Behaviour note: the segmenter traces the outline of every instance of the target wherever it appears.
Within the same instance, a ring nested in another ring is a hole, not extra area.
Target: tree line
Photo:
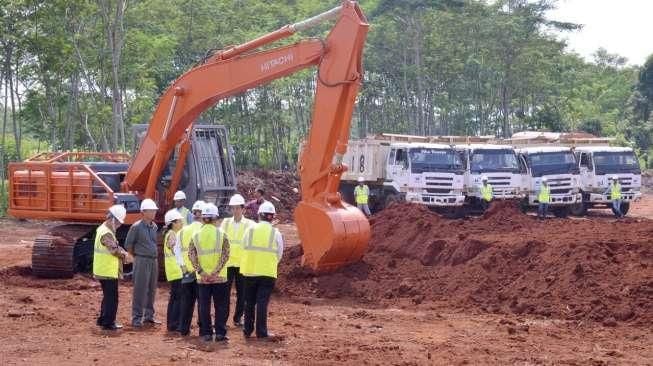
[[[559,22],[546,16],[557,5],[555,0],[360,0],[371,26],[364,55],[365,78],[352,123],[352,137],[383,132],[435,135],[486,135],[507,136],[520,130],[585,131],[598,135],[616,137],[620,143],[635,147],[644,165],[653,166],[653,56],[643,65],[630,65],[625,58],[599,49],[591,62],[569,51],[557,33],[577,31],[581,25]],[[36,151],[72,150],[130,151],[132,143],[131,125],[148,123],[158,97],[173,80],[215,50],[243,42],[338,5],[339,0],[281,0],[272,2],[257,0],[195,0],[183,2],[170,0],[0,0],[0,19],[3,37],[0,41],[0,110],[2,117],[0,148],[0,170],[4,176],[7,162],[19,160]],[[204,113],[196,123],[228,125],[238,166],[282,168],[295,165],[299,143],[310,128],[315,72],[309,69],[225,100]],[[331,25],[325,25],[280,43],[288,43],[307,36],[324,36]]]

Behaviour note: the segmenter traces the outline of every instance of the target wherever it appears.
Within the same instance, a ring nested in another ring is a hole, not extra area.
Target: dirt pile
[[[362,261],[333,274],[314,277],[298,268],[299,258],[287,258],[281,265],[279,287],[283,293],[300,297],[310,294],[328,298],[342,298],[389,306],[429,306],[440,303],[472,311],[477,310],[498,313],[530,314],[566,319],[599,321],[609,326],[622,321],[648,325],[653,323],[653,222],[648,220],[579,219],[552,219],[540,222],[522,213],[509,203],[498,203],[482,217],[464,220],[449,220],[432,213],[423,207],[409,204],[399,204],[383,211],[372,219],[372,237],[369,250]]]
[[[299,188],[299,180],[294,171],[254,170],[251,171],[239,171],[237,177],[237,181],[238,191],[245,196],[246,200],[250,200],[254,198],[254,192],[258,186],[262,186],[266,191],[266,198],[276,205],[277,217],[281,222],[291,222],[293,211],[300,199]]]

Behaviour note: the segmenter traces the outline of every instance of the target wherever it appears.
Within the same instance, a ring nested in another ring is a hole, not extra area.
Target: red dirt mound
[[[336,273],[314,277],[299,267],[299,257],[285,258],[280,268],[279,289],[285,294],[301,297],[310,294],[328,298],[341,298],[388,306],[414,306],[420,304],[445,303],[450,306],[500,313],[526,313],[555,318],[598,321],[610,325],[619,320],[648,325],[653,323],[653,221],[628,219],[621,221],[610,219],[553,219],[540,222],[508,206],[495,205],[484,217],[465,220],[449,220],[432,213],[424,207],[410,204],[397,204],[373,217],[371,246],[363,260]]]
[[[251,171],[239,171],[237,177],[237,181],[238,191],[248,200],[253,199],[255,190],[258,186],[262,186],[266,192],[266,198],[275,204],[277,212],[277,219],[281,222],[292,222],[292,215],[295,207],[300,199],[298,178],[294,171],[253,170]]]

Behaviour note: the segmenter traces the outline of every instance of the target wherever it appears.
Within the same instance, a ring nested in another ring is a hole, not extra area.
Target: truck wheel
[[[384,208],[388,208],[395,203],[400,201],[400,197],[396,194],[388,194],[386,197],[384,205]]]
[[[568,216],[569,212],[569,208],[567,207],[559,207],[561,208],[557,208],[553,209],[553,214],[554,212],[555,217],[561,218],[565,218]]]
[[[572,215],[581,217],[586,215],[587,213],[588,207],[586,203],[582,202],[571,205],[570,212]]]
[[[621,207],[621,211],[624,216],[628,213],[630,206],[630,202],[622,202]],[[616,215],[616,213],[613,207],[612,208],[612,204],[610,204],[611,211]]]

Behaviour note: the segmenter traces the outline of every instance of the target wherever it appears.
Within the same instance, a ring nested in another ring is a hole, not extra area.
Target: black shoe
[[[257,334],[257,337],[259,340],[271,342],[280,342],[284,340],[286,338],[285,337],[281,335],[277,335],[270,333],[266,334],[268,335],[262,336],[258,336]]]
[[[213,339],[212,335],[206,335],[201,337],[202,341],[207,342],[212,342],[213,340]]]
[[[147,319],[143,321],[145,322],[143,323],[155,325],[158,325],[163,324],[159,321],[154,319]]]
[[[216,335],[215,338],[215,342],[225,342],[229,341],[229,340],[228,336],[220,336]]]
[[[102,330],[109,331],[118,331],[116,330],[121,329],[116,326],[116,324],[112,324],[114,325],[106,326],[102,326]]]
[[[133,328],[141,328],[143,327],[143,323],[141,323],[133,322],[132,325]]]

